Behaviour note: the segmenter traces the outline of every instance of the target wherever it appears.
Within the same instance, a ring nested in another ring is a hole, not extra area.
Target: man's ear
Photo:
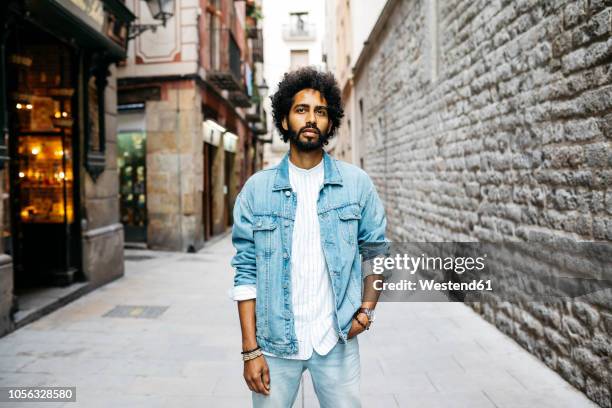
[[[285,117],[282,121],[281,126],[282,124],[282,128],[286,131],[288,131],[287,117]]]

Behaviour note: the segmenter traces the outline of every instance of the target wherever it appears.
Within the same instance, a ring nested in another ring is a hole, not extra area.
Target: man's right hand
[[[244,378],[250,390],[259,393],[266,395],[269,395],[270,391],[270,382],[269,369],[265,357],[263,355],[244,362]]]

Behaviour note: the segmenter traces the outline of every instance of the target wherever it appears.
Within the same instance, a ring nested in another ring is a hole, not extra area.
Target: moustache
[[[320,136],[321,134],[320,130],[316,127],[307,126],[302,128],[299,130],[298,135],[302,134],[305,131],[309,131],[314,132],[318,135]]]

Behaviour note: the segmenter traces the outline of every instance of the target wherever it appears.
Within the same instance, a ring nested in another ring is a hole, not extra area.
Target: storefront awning
[[[48,30],[68,38],[73,38],[82,48],[104,51],[110,59],[119,60],[126,58],[127,38],[129,26],[136,16],[119,0],[25,0],[25,7],[29,14],[29,18],[41,24]]]
[[[211,144],[218,147],[220,144],[221,139],[223,139],[223,146],[225,151],[230,152],[235,152],[238,139],[238,136],[233,133],[229,132],[222,126],[216,122],[211,120],[202,121],[202,133],[204,142]]]

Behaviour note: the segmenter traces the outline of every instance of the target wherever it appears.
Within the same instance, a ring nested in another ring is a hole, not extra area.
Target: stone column
[[[146,106],[147,160],[147,178],[148,246],[153,249],[175,250],[182,251],[201,248],[203,243],[202,223],[203,145],[201,130],[202,117],[200,96],[193,81],[170,84],[166,91],[166,99],[158,101],[147,101]]]

